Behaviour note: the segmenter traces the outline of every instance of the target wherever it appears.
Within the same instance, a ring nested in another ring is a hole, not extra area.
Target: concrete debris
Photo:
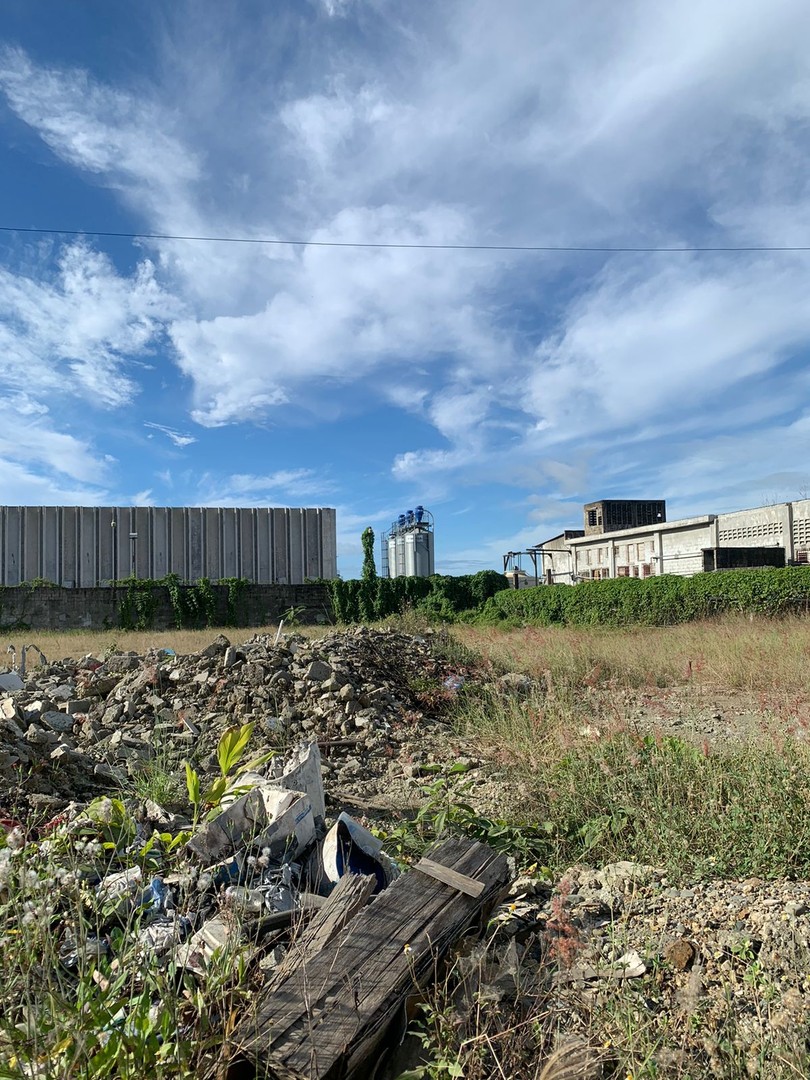
[[[360,628],[315,640],[286,636],[257,635],[237,646],[222,635],[196,655],[180,656],[165,648],[140,655],[122,653],[45,663],[30,669],[24,678],[16,670],[0,674],[0,744],[9,756],[0,758],[0,786],[14,791],[15,802],[33,797],[88,798],[107,790],[111,777],[139,777],[152,761],[171,762],[183,788],[182,761],[188,759],[205,783],[217,777],[216,745],[226,727],[253,723],[249,752],[257,757],[276,750],[277,758],[261,769],[262,775],[309,796],[315,821],[324,821],[327,808],[318,782],[321,764],[330,788],[362,788],[364,798],[389,791],[392,781],[403,786],[408,766],[428,761],[426,736],[438,728],[435,712],[447,682],[459,687],[470,673],[433,655],[430,636],[416,637],[395,631]],[[291,776],[280,777],[281,753],[300,744],[319,747],[322,760],[290,760]],[[432,683],[439,693],[432,698],[420,688]],[[52,760],[57,745],[65,748]]]

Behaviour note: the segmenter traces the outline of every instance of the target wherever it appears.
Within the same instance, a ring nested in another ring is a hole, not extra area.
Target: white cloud
[[[44,471],[37,467],[30,467],[17,460],[4,456],[0,452],[0,471],[2,479],[3,505],[103,505],[108,499],[107,489],[72,481],[68,478]]]
[[[193,415],[198,422],[213,425],[258,417],[273,407],[290,403],[305,409],[318,402],[325,387],[330,395],[392,365],[402,368],[414,361],[429,368],[438,354],[462,353],[470,362],[489,369],[503,352],[501,336],[482,320],[472,302],[473,293],[490,281],[491,270],[480,256],[457,253],[450,261],[440,252],[306,248],[295,266],[289,266],[285,288],[275,293],[261,312],[239,317],[225,316],[203,321],[176,321],[171,332],[182,370],[195,381],[197,406]],[[406,242],[440,242],[458,237],[466,227],[457,213],[437,208],[404,215],[401,208],[387,206],[374,210],[358,208],[341,212],[329,228],[316,233],[316,239],[392,238]]]
[[[79,242],[64,247],[58,256],[55,274],[50,272],[47,263],[38,265],[38,278],[0,268],[0,384],[30,393],[74,395],[94,405],[116,407],[128,402],[136,392],[136,384],[127,369],[129,359],[145,355],[162,332],[165,320],[177,312],[178,306],[157,283],[151,263],[143,261],[129,278],[119,274],[107,257]]]
[[[609,268],[597,286],[571,305],[560,332],[549,336],[538,349],[537,364],[529,383],[529,402],[548,439],[574,438],[627,425],[659,424],[664,431],[690,409],[703,409],[752,377],[774,369],[810,335],[810,314],[803,300],[810,285],[810,273],[801,261],[766,258],[724,266],[688,259],[686,265],[668,265],[644,276]]]
[[[308,468],[280,469],[269,474],[241,474],[215,475],[207,472],[199,479],[197,503],[201,505],[240,505],[244,506],[279,505],[301,505],[319,500],[321,505],[333,490],[333,483],[328,477]]]
[[[810,11],[804,0],[776,0],[765,21],[756,1],[685,0],[681,5],[517,2],[507,13],[492,0],[467,0],[438,9],[363,4],[361,29],[359,4],[322,0],[321,10],[338,20],[309,19],[313,37],[285,66],[283,81],[264,59],[266,23],[240,27],[220,5],[204,9],[200,39],[230,41],[220,66],[201,48],[176,48],[190,83],[166,79],[147,94],[105,87],[80,72],[40,68],[18,51],[7,52],[0,80],[11,106],[62,160],[122,192],[153,228],[344,241],[662,244],[791,241],[809,224],[806,116],[810,95],[806,49]],[[436,490],[487,481],[579,491],[596,475],[663,483],[660,460],[674,454],[694,463],[689,443],[702,425],[745,422],[772,433],[799,385],[787,361],[801,355],[810,335],[805,299],[810,281],[802,259],[772,256],[569,256],[336,248],[242,248],[166,241],[153,244],[162,293],[150,268],[144,280],[124,278],[77,255],[85,271],[36,289],[27,278],[0,279],[14,333],[0,342],[11,372],[30,371],[34,386],[49,393],[63,382],[112,405],[132,399],[133,374],[123,357],[143,354],[168,319],[179,369],[191,381],[194,419],[207,426],[364,412],[382,401],[416,414],[436,434],[401,448],[392,465],[395,480]],[[287,489],[278,473],[210,478],[211,494],[250,497]],[[98,304],[89,281],[105,281]]]
[[[143,209],[160,214],[163,220],[176,219],[177,212],[189,205],[185,196],[189,186],[200,174],[200,165],[195,155],[171,133],[177,119],[155,103],[125,91],[113,89],[92,80],[84,71],[39,67],[20,49],[6,47],[0,51],[0,87],[5,93],[9,104],[21,119],[35,128],[52,151],[69,164],[99,176],[107,183],[121,189]]]
[[[198,441],[195,437],[188,434],[184,434],[166,426],[146,421],[144,426],[160,432],[170,439],[173,444],[179,448],[183,448],[193,444]]]

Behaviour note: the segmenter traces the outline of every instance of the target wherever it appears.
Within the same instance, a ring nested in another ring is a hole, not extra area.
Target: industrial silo
[[[382,537],[383,570],[384,575],[392,578],[401,577],[426,577],[434,574],[434,545],[433,516],[420,505],[400,515]]]

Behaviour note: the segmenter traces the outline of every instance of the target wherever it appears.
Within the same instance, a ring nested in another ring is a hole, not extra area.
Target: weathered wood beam
[[[253,1013],[238,1024],[231,1038],[245,1061],[252,1063],[253,1075],[280,1080],[348,1080],[358,1076],[383,1041],[392,1021],[408,998],[433,979],[438,961],[471,926],[478,925],[506,890],[510,876],[507,860],[482,843],[452,838],[431,849],[429,862],[440,869],[431,874],[410,872],[393,882],[316,954],[304,955],[280,982],[274,981],[268,994],[262,994]],[[454,884],[437,879],[437,875],[455,880]],[[479,896],[469,895],[481,885]]]

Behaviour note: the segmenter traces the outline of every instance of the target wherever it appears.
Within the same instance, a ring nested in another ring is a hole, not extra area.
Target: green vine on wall
[[[158,601],[154,588],[161,583],[148,579],[137,579],[133,577],[118,581],[113,583],[116,588],[123,588],[124,592],[119,607],[119,621],[122,629],[149,629],[152,625]]]
[[[230,577],[220,579],[219,584],[228,588],[227,600],[227,626],[239,626],[241,611],[245,589],[249,583],[247,579],[243,578]]]
[[[119,621],[122,629],[148,629],[152,627],[160,598],[157,590],[163,588],[167,590],[176,628],[207,628],[217,624],[218,599],[212,581],[204,577],[193,583],[183,583],[177,574],[171,573],[160,579],[144,579],[128,578],[113,582],[113,586],[124,591],[119,607]],[[249,582],[245,579],[235,578],[225,578],[218,584],[227,587],[227,625],[238,625],[240,601]]]

